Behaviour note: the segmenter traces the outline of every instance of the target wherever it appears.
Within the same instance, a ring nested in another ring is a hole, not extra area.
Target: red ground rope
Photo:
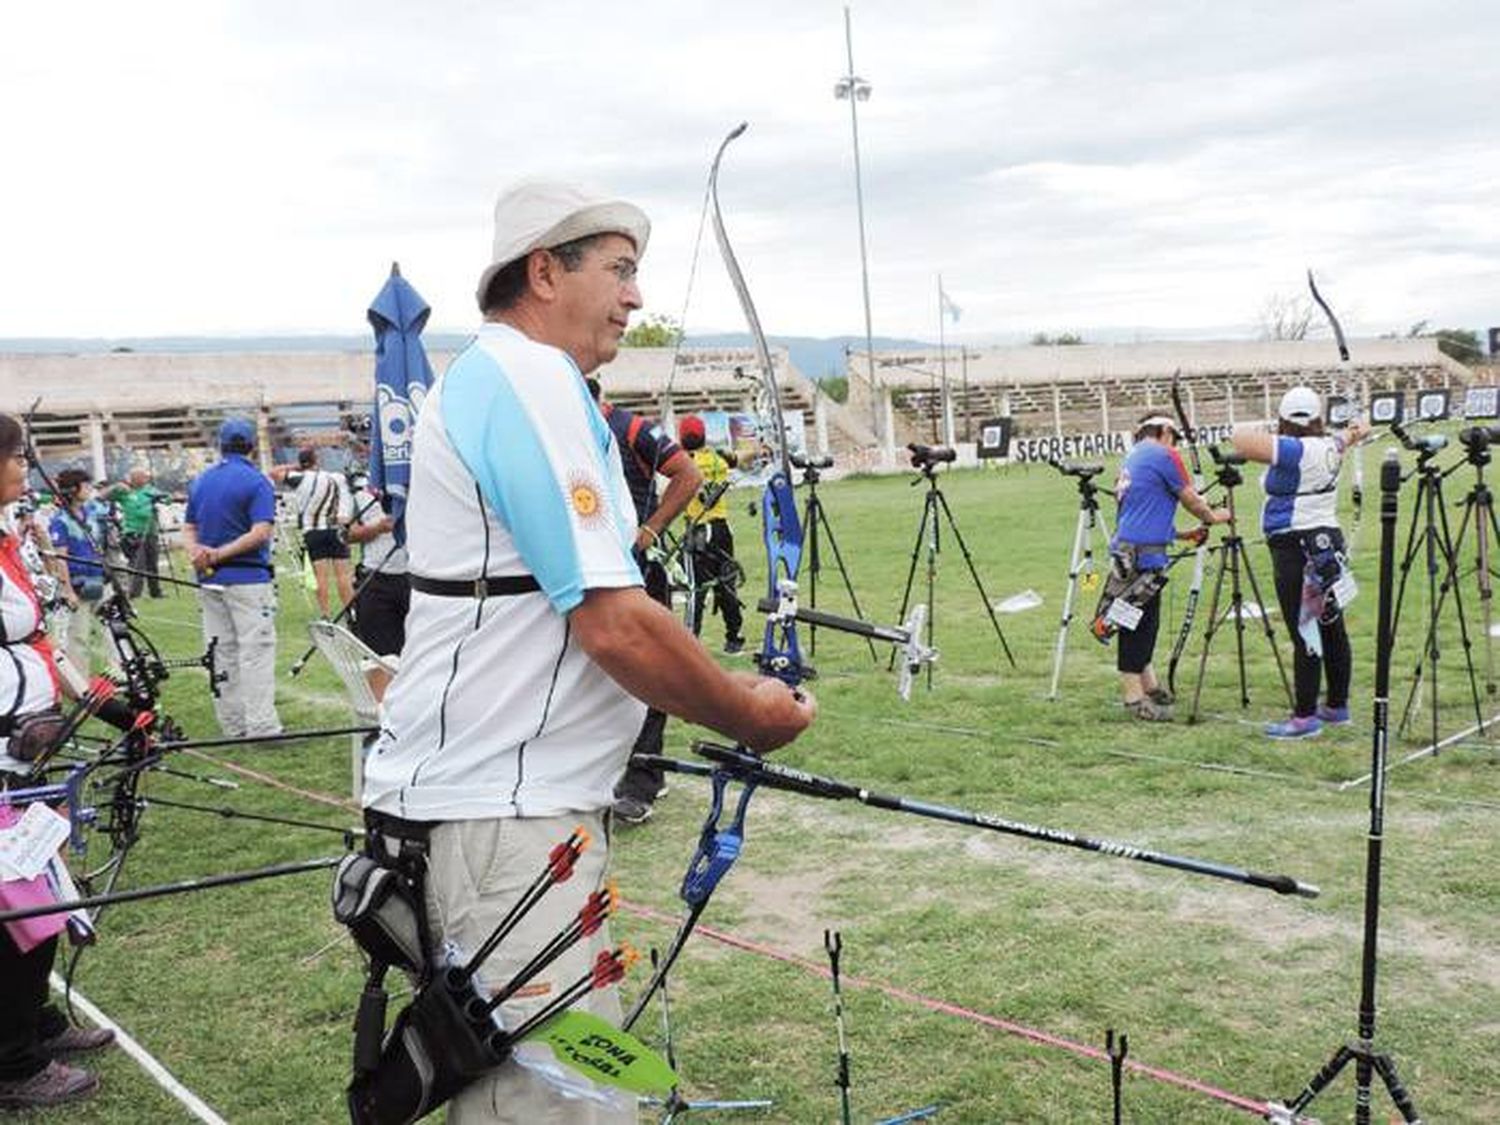
[[[843,982],[851,986],[876,991],[898,1000],[1004,1032],[1044,1046],[1053,1047],[1108,1064],[1110,1060],[1106,1051],[1019,1023],[986,1014],[890,984],[854,975],[842,975]],[[1200,1094],[1263,1119],[1270,1115],[1268,1103],[1239,1095],[1172,1071],[1127,1058],[1124,1067],[1140,1075]],[[699,924],[694,932],[721,944],[799,968],[826,979],[832,975],[826,966],[773,947]],[[322,804],[343,809],[358,809],[354,801],[293,786],[267,774],[217,759],[199,751],[186,750],[190,754],[223,769]],[[621,900],[621,909],[638,917],[668,926],[676,926],[680,919],[655,909]]]

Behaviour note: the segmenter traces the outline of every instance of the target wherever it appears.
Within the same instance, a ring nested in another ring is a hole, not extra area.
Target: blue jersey
[[[1146,439],[1135,444],[1121,464],[1115,487],[1118,510],[1118,522],[1112,547],[1122,544],[1170,544],[1175,538],[1175,514],[1181,489],[1191,481],[1177,451],[1154,440]],[[1155,551],[1141,553],[1136,561],[1142,569],[1163,569],[1168,563],[1165,546]]]
[[[88,583],[98,584],[104,575],[102,569],[98,564],[99,554],[91,537],[94,533],[94,528],[86,526],[87,515],[82,521],[68,509],[60,508],[50,522],[49,532],[55,548],[67,555],[67,567],[71,584],[76,588]]]
[[[271,481],[243,455],[225,453],[220,462],[201,473],[189,486],[185,522],[194,525],[199,543],[209,547],[220,547],[242,536],[258,523],[275,523],[275,495]],[[256,550],[221,562],[213,575],[213,582],[223,585],[264,583],[271,581],[270,546],[269,541]]]
[[[1281,435],[1276,438],[1271,466],[1266,470],[1263,480],[1266,497],[1262,511],[1262,529],[1267,538],[1318,528],[1337,528],[1337,481],[1344,451],[1343,435],[1300,437]]]

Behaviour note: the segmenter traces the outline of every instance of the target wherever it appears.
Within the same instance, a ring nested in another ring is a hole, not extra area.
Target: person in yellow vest
[[[733,538],[728,519],[726,495],[731,471],[736,465],[734,454],[705,446],[705,425],[698,415],[686,415],[679,424],[679,442],[692,458],[703,478],[703,485],[686,509],[689,531],[687,548],[690,553],[694,576],[693,628],[695,633],[700,632],[707,593],[711,586],[715,591],[715,606],[724,619],[726,634],[723,652],[735,655],[743,650],[742,611],[737,589],[741,571],[735,560]]]

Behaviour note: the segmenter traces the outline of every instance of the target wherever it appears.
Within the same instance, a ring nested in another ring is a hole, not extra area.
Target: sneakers
[[[88,1028],[69,1026],[58,1035],[42,1041],[41,1047],[44,1052],[54,1059],[62,1056],[93,1052],[113,1045],[115,1041],[115,1034],[113,1030],[104,1028]]]
[[[727,655],[734,655],[743,651],[744,647],[744,642],[743,638],[737,637],[726,638],[722,651]]]
[[[1315,737],[1321,733],[1323,722],[1316,716],[1294,716],[1284,721],[1270,723],[1265,726],[1265,734],[1272,739],[1289,740]]]
[[[632,825],[642,824],[650,818],[653,812],[652,805],[638,798],[627,796],[616,797],[612,807],[613,818],[625,824]]]
[[[1149,722],[1172,722],[1173,716],[1170,707],[1159,704],[1150,695],[1136,700],[1126,702],[1124,706],[1129,714],[1137,720]]]
[[[1324,704],[1317,707],[1316,718],[1326,725],[1345,725],[1351,723],[1350,712],[1348,705],[1336,708]]]
[[[0,1081],[0,1107],[15,1108],[43,1108],[86,1098],[97,1090],[99,1083],[98,1077],[91,1073],[54,1060],[38,1073],[26,1079],[5,1081]]]

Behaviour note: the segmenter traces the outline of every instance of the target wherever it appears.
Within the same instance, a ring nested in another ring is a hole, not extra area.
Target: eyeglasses
[[[621,257],[605,264],[605,269],[615,274],[620,284],[625,285],[633,283],[637,279],[638,269],[638,262],[633,258]]]

